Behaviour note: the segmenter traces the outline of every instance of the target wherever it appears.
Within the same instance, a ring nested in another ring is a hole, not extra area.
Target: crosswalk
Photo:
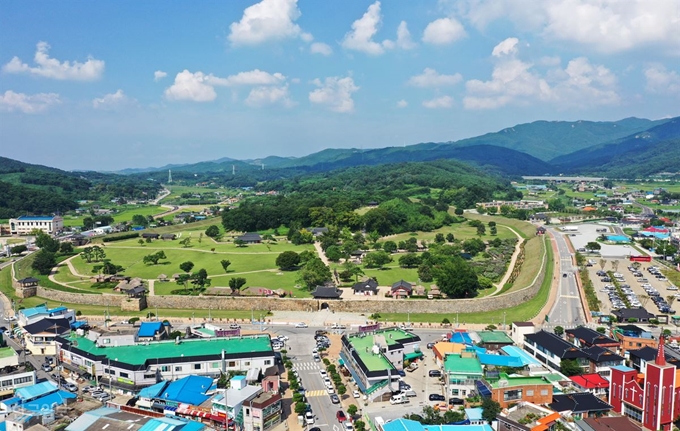
[[[324,396],[328,394],[326,390],[309,390],[305,392],[305,396],[308,398],[311,397],[315,397]]]
[[[316,371],[320,370],[320,363],[314,362],[301,362],[299,363],[294,363],[293,368],[293,370],[300,371]]]

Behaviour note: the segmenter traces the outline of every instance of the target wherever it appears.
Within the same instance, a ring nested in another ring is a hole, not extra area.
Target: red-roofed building
[[[664,228],[654,227],[656,226],[651,226],[647,228],[646,228],[642,231],[646,232],[657,233],[669,234],[669,230]]]
[[[604,400],[608,400],[608,394],[610,382],[599,374],[597,373],[592,373],[588,374],[584,374],[570,377],[570,379],[574,385],[578,388],[580,392],[588,392]]]

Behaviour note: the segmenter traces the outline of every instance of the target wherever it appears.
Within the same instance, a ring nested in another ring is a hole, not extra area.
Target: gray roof
[[[337,299],[341,296],[342,291],[336,287],[316,286],[315,291],[311,292],[312,296],[315,298],[333,299]]]

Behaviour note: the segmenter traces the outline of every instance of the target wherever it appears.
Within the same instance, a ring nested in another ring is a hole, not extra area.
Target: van
[[[408,403],[409,401],[405,394],[399,394],[393,395],[390,399],[390,404],[394,405]]]
[[[407,397],[416,397],[417,395],[415,391],[410,389],[410,390],[403,391],[402,394],[406,396]]]

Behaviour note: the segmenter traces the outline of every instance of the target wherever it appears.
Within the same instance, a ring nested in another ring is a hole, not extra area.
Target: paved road
[[[553,234],[557,245],[559,264],[560,270],[556,275],[559,281],[558,294],[553,308],[549,314],[549,322],[552,324],[566,325],[570,327],[586,323],[578,289],[575,277],[577,269],[572,262],[572,254],[568,247],[566,239],[562,233],[552,228],[549,228]]]

